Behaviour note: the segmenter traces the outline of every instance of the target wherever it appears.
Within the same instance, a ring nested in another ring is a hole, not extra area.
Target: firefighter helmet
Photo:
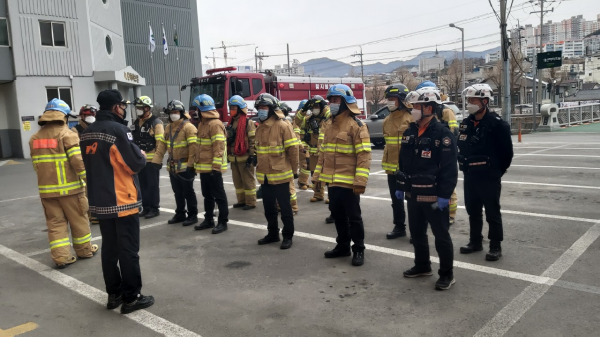
[[[410,92],[406,97],[405,102],[412,104],[417,104],[430,103],[432,102],[438,104],[442,104],[440,95],[436,89],[431,87],[423,87],[423,88]]]
[[[192,106],[196,108],[202,112],[206,111],[215,110],[215,104],[214,100],[211,96],[204,94],[202,94],[195,97],[192,103]]]
[[[474,84],[466,88],[463,92],[464,97],[468,98],[472,97],[481,98],[487,98],[491,101],[493,96],[493,91],[491,87],[487,84],[483,84],[479,83],[480,84]]]
[[[231,97],[228,102],[229,106],[236,106],[241,109],[243,109],[247,107],[247,103],[245,101],[242,97],[238,95],[235,95]]]
[[[142,96],[140,97],[139,97],[134,100],[134,106],[137,108],[142,108],[147,106],[148,107],[152,108],[153,106],[153,104],[151,98],[147,96]]]
[[[284,102],[280,102],[279,106],[280,110],[284,113],[285,116],[289,116],[288,115],[292,110],[292,109],[288,104]]]
[[[68,116],[71,112],[71,110],[69,106],[65,101],[55,98],[48,102],[45,108],[45,111],[50,110],[54,110],[59,111],[63,113]]]
[[[171,111],[178,111],[183,114],[184,112],[185,114],[185,107],[183,103],[177,100],[173,100],[169,102],[165,110],[166,110],[167,113]]]
[[[80,108],[79,114],[80,116],[85,113],[83,112],[90,111],[91,113],[91,114],[95,116],[96,112],[97,114],[98,109],[97,107],[92,105],[86,104]]]
[[[342,97],[347,104],[350,104],[358,102],[357,101],[352,91],[347,85],[341,84],[336,84],[332,86],[328,89],[327,95],[327,99],[331,99],[329,98],[333,96],[338,96]]]
[[[297,110],[298,111],[302,110],[302,109],[304,106],[308,101],[309,100],[305,99],[300,102],[298,107]]]
[[[436,89],[434,90],[438,90],[437,85],[431,81],[424,81],[418,85],[415,90],[418,90],[427,87],[431,87]]]
[[[265,93],[259,95],[255,102],[255,107],[258,108],[258,106],[262,105],[264,106],[268,106],[269,108],[274,110],[279,107],[279,100],[275,97],[269,94]]]
[[[319,107],[321,111],[327,106],[327,102],[323,97],[319,95],[314,95],[311,101],[311,104],[312,102],[311,108],[315,106],[315,105],[319,106]]]
[[[385,91],[385,97],[398,97],[399,101],[402,102],[404,101],[406,97],[409,92],[409,90],[404,84],[400,83],[396,84],[393,84],[387,87]]]

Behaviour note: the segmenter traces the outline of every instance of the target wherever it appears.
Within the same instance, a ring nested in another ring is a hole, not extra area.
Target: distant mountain
[[[301,64],[304,68],[305,73],[318,76],[327,77],[340,77],[347,76],[353,71],[357,77],[360,73],[360,67],[355,64],[350,64],[327,58],[319,58],[310,60]],[[418,66],[420,59],[434,56],[436,51],[424,51],[414,58],[406,61],[394,61],[387,63],[383,63],[379,62],[371,64],[364,65],[364,73],[367,75],[382,73],[388,73],[397,69],[403,66]],[[465,51],[465,58],[483,58],[487,54],[499,51],[500,47],[494,48],[479,52]],[[439,51],[439,55],[448,60],[461,57],[461,53],[454,51]]]

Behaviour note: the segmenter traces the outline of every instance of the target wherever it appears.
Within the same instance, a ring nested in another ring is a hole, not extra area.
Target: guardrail
[[[600,103],[590,104],[573,107],[559,108],[559,111],[557,115],[558,121],[561,126],[568,126],[580,124],[584,123],[588,123],[600,121]]]

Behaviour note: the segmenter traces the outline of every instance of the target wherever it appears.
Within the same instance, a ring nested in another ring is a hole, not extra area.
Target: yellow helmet
[[[146,96],[142,96],[137,98],[134,100],[134,105],[137,107],[143,107],[147,106],[151,108],[153,107],[152,101],[150,97]]]

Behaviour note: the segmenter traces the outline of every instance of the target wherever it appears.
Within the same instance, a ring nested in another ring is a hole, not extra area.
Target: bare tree
[[[395,74],[398,80],[397,82],[404,84],[408,88],[412,91],[418,84],[415,78],[412,73],[411,73],[406,69],[401,69],[397,71],[396,70]]]
[[[370,85],[367,89],[367,99],[373,102],[372,105],[371,114],[378,110],[380,107],[380,102],[383,100],[385,93],[386,86],[379,83],[375,80],[372,85]]]
[[[550,96],[553,102],[555,102],[556,91],[557,87],[564,81],[567,80],[568,75],[566,72],[562,71],[560,67],[551,68],[547,69],[543,72],[543,80],[546,81],[550,85],[551,83],[551,89]]]
[[[352,66],[350,66],[350,68],[348,72],[348,77],[357,77],[357,74],[355,68]]]
[[[455,102],[459,96],[459,92],[462,88],[461,84],[463,80],[462,75],[462,64],[460,60],[454,59],[450,65],[444,71],[445,75],[441,76],[441,83],[448,89],[448,93],[450,97],[454,97]]]

